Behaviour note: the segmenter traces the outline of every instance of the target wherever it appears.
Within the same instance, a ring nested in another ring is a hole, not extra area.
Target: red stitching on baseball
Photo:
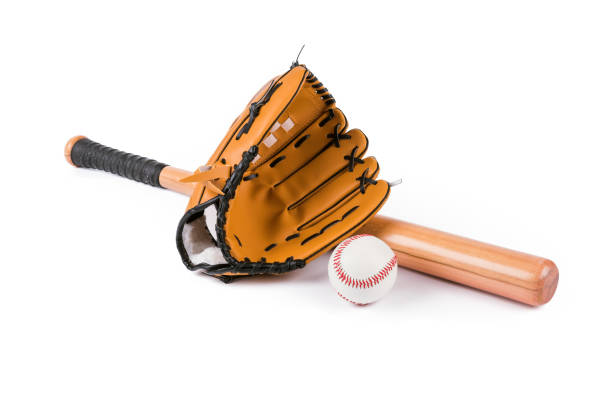
[[[337,292],[338,296],[339,296],[343,299],[351,303],[360,306],[364,306],[368,304],[363,303],[359,303],[349,299],[344,296],[339,292]]]
[[[353,278],[346,273],[341,263],[341,256],[344,250],[352,242],[363,237],[372,236],[368,234],[361,234],[349,238],[340,244],[336,249],[332,263],[334,270],[339,280],[349,287],[360,288],[369,288],[374,286],[387,277],[391,271],[398,263],[397,256],[395,255],[376,273],[365,279],[359,279]],[[339,295],[344,298],[340,293]]]

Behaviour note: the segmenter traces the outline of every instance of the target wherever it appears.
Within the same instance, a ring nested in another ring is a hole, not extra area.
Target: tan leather
[[[230,176],[231,172],[231,166],[225,165],[216,165],[212,167],[201,169],[193,174],[180,180],[182,182],[187,183],[196,182],[201,183],[205,183],[212,180],[222,179],[226,179]]]
[[[347,130],[347,118],[335,105],[335,100],[317,78],[303,65],[297,65],[284,74],[266,83],[232,124],[227,134],[203,170],[198,170],[184,181],[198,183],[190,200],[188,210],[221,194],[229,175],[227,171],[242,161],[243,153],[253,146],[258,146],[258,152],[228,203],[224,230],[226,243],[235,262],[284,262],[289,258],[299,259],[307,262],[341,240],[362,225],[378,211],[388,196],[390,186],[383,180],[374,181],[380,168],[373,156],[361,160],[368,146],[368,139],[359,129]],[[251,107],[256,102],[261,102],[257,116]],[[243,274],[227,271],[226,275]]]

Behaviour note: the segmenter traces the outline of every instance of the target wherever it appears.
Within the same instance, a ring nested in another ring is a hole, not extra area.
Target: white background
[[[389,406],[610,406],[611,216],[612,56],[612,14],[607,1],[417,2],[253,2],[3,1],[0,5],[0,135],[2,139],[2,259],[0,277],[0,405],[4,407]],[[71,168],[63,159],[63,145],[69,137],[82,133],[101,143],[191,169],[205,162],[235,116],[265,81],[287,69],[303,43],[307,45],[300,59],[328,86],[353,126],[365,130],[386,179],[404,178],[381,213],[553,259],[561,269],[558,291],[550,303],[536,309],[403,269],[393,291],[378,303],[360,309],[338,299],[327,282],[325,257],[285,277],[245,280],[229,285],[185,270],[174,246],[175,228],[187,202],[185,197],[97,172]]]

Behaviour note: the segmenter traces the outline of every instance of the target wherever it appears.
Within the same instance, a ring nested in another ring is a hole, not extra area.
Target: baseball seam
[[[397,264],[397,256],[395,255],[377,272],[367,278],[361,279],[357,279],[350,276],[346,273],[342,265],[341,258],[343,251],[354,241],[360,238],[370,236],[366,234],[361,234],[349,238],[339,245],[333,258],[332,265],[338,279],[347,286],[355,288],[369,288],[375,286],[385,279]]]
[[[343,295],[338,291],[337,292],[338,296],[344,300],[353,304],[360,306],[364,306],[367,304],[363,303],[359,303],[348,298]]]

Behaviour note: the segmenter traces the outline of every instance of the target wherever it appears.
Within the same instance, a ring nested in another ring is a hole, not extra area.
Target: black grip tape
[[[159,177],[162,170],[167,165],[154,160],[113,149],[92,141],[86,138],[77,141],[72,148],[71,153],[71,159],[74,165],[78,167],[88,168],[102,170],[108,172],[133,180],[157,187],[162,187],[159,182]]]

